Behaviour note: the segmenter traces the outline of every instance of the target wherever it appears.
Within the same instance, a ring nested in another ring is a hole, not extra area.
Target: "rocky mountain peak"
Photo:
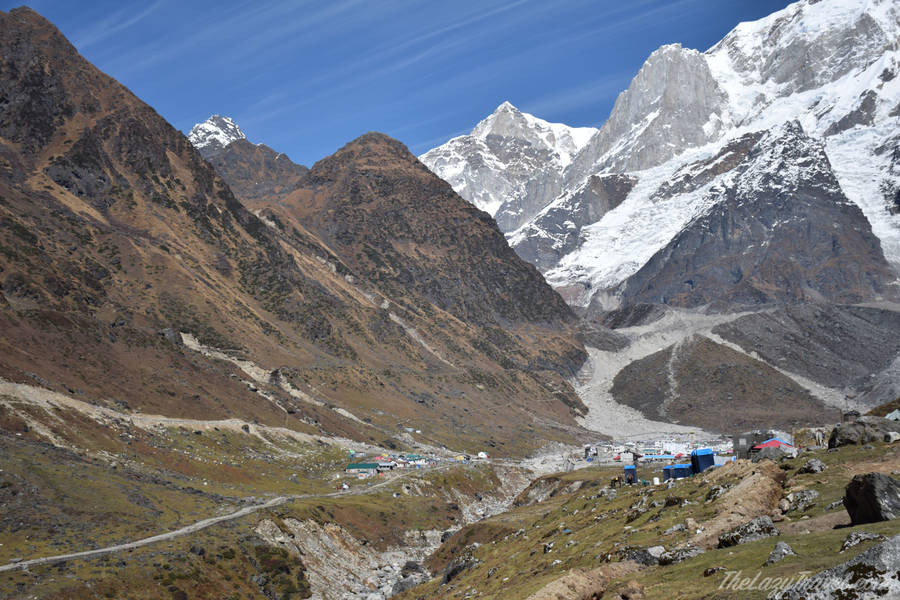
[[[220,152],[232,142],[241,139],[246,139],[245,135],[238,125],[229,117],[216,114],[211,116],[205,121],[194,126],[188,135],[188,139],[192,144],[205,158],[209,158]]]
[[[598,134],[577,157],[569,171],[569,177],[580,180],[600,170],[641,170],[661,164],[686,148],[704,144],[720,136],[724,127],[721,116],[726,106],[727,96],[714,77],[703,55],[699,51],[683,48],[679,43],[660,47],[650,55],[627,89],[619,95],[608,119]]]
[[[469,135],[457,137],[421,156],[422,162],[437,175],[450,183],[462,197],[495,217],[502,231],[511,231],[520,226],[557,195],[561,190],[563,172],[579,151],[586,146],[598,130],[590,127],[577,128],[548,122],[521,111],[507,101],[502,103],[493,113],[479,123]]]
[[[521,111],[508,101],[503,101],[492,114],[480,122],[472,131],[470,136],[484,141],[490,136],[518,139],[529,143],[541,150],[547,150],[556,155],[554,158],[564,166],[570,163],[573,156],[586,145],[597,130],[589,127],[575,128],[561,124],[548,122]]]
[[[707,53],[714,70],[741,74],[744,84],[771,82],[778,96],[807,91],[837,80],[854,70],[866,67],[880,58],[888,51],[896,49],[896,41],[900,35],[900,10],[892,0],[831,0],[827,2],[804,0],[757,21],[741,23]]]
[[[505,101],[494,110],[492,114],[477,124],[475,128],[472,130],[471,135],[484,140],[488,135],[515,135],[520,134],[522,130],[528,127],[524,114],[508,101]]]
[[[414,168],[417,164],[419,169],[425,169],[403,143],[380,132],[369,132],[344,145],[338,151],[314,164],[309,171],[308,178],[309,183],[317,185],[338,180],[347,176],[347,173],[378,172],[386,169],[391,171],[402,168]]]

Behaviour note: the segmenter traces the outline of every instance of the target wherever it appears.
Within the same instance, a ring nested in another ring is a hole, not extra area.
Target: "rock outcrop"
[[[858,600],[872,600],[900,596],[900,582],[896,575],[900,567],[900,536],[895,536],[889,540],[861,553],[856,557],[845,563],[821,572],[769,597],[774,600],[827,600],[835,598],[852,598]]]
[[[771,518],[767,516],[757,517],[734,529],[719,536],[718,548],[725,548],[766,538],[780,535]]]
[[[831,168],[824,144],[808,136],[798,122],[790,122],[767,133],[753,146],[727,183],[712,187],[707,194],[711,209],[692,221],[623,285],[622,296],[629,302],[655,302],[692,308],[712,303],[728,306],[807,301],[858,302],[888,293],[896,275],[883,256],[880,243],[859,207],[847,200]]]
[[[880,473],[870,473],[854,476],[846,488],[843,503],[849,514],[853,525],[891,520],[900,517],[900,481]]]
[[[864,416],[853,422],[839,424],[833,429],[828,442],[828,448],[835,448],[848,445],[859,445],[883,441],[886,434],[893,432],[900,432],[900,423],[876,416]]]

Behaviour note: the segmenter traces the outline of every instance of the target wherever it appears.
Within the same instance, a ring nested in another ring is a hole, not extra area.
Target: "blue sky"
[[[575,126],[599,126],[607,117],[617,94],[625,88],[650,52],[662,44],[677,42],[705,51],[740,21],[757,19],[789,4],[786,0],[352,0],[287,1],[178,0],[112,1],[34,0],[26,3],[56,24],[85,57],[131,89],[183,132],[214,113],[232,116],[253,142],[262,142],[308,166],[366,131],[382,131],[401,140],[418,154],[470,129],[504,100],[545,119]],[[3,11],[23,3],[0,0]]]

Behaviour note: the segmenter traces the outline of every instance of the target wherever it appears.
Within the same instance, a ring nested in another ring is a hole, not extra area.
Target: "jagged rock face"
[[[602,170],[623,171],[638,171],[661,164],[686,148],[700,145],[718,138],[724,127],[720,116],[726,109],[726,95],[713,76],[702,53],[675,45],[664,46],[651,54],[629,86],[617,99],[609,118],[600,131],[577,157],[566,174],[568,181],[578,180]]]
[[[777,84],[777,95],[784,96],[813,89],[835,81],[854,70],[867,67],[890,51],[895,49],[897,29],[896,10],[889,1],[861,2],[850,0],[837,0],[822,6],[816,1],[796,2],[785,9],[755,23],[742,23],[709,51],[713,55],[727,55],[735,71],[746,79]],[[747,107],[748,113],[761,107]]]
[[[247,139],[241,128],[228,116],[212,115],[209,119],[194,126],[188,135],[189,140],[204,158],[208,159],[218,154],[231,143],[237,140]]]
[[[224,148],[207,158],[216,170],[228,184],[239,200],[251,209],[255,209],[261,200],[279,201],[297,188],[301,179],[308,171],[307,167],[293,163],[287,155],[277,152],[262,144],[253,144],[242,138],[231,142]]]
[[[525,226],[510,236],[510,243],[519,256],[544,271],[556,265],[562,257],[578,247],[582,227],[600,219],[605,214],[619,205],[625,198],[637,182],[636,178],[626,175],[601,175],[589,177],[585,184],[569,196],[564,196],[551,204]]]
[[[616,103],[608,121],[572,159],[562,175],[559,193],[507,236],[519,253],[542,270],[573,306],[609,309],[633,298],[616,296],[620,286],[699,218],[727,208],[725,195],[712,195],[711,189],[727,188],[740,173],[748,151],[762,135],[797,119],[811,138],[822,140],[835,177],[847,198],[861,209],[890,264],[900,265],[900,169],[896,168],[900,86],[900,11],[891,0],[834,0],[827,2],[803,0],[759,21],[740,24],[717,45],[703,53],[673,45],[655,51]],[[590,223],[564,216],[579,209],[571,200],[590,187],[591,176],[626,175],[638,181],[621,203]],[[447,179],[458,189],[465,185],[467,198],[480,193],[480,185],[461,171],[458,160],[448,156],[442,172],[456,173],[457,179]],[[780,270],[756,270],[763,287],[784,288]],[[853,297],[878,298],[877,286],[850,282]],[[828,261],[826,244],[806,250],[821,262]],[[856,216],[848,212],[840,227],[857,229]],[[769,301],[770,293],[754,299],[752,292],[741,301]],[[778,301],[792,301],[804,296],[788,293]],[[771,197],[759,196],[756,205],[763,208]],[[557,187],[557,174],[544,179]],[[704,304],[708,297],[687,302],[692,305]],[[730,301],[731,288],[724,292],[726,308]],[[557,224],[571,223],[569,230],[560,231]],[[792,285],[803,289],[807,282],[798,280]],[[839,215],[822,215],[822,223]],[[524,180],[508,180],[510,188]],[[523,177],[541,176],[528,171]]]
[[[852,303],[874,298],[888,292],[896,276],[884,258],[879,242],[859,208],[846,199],[832,171],[822,144],[806,136],[798,123],[791,123],[763,137],[739,166],[729,183],[709,190],[711,210],[690,223],[672,241],[626,282],[621,294],[628,300],[695,307],[714,302],[749,305],[777,302],[820,300]]]
[[[419,157],[433,172],[450,183],[462,197],[494,216],[502,231],[510,231],[518,227],[559,194],[562,183],[562,171],[596,131],[591,128],[571,128],[563,125],[550,123],[521,112],[509,103],[505,101],[488,117],[477,125],[469,135],[459,137]]]

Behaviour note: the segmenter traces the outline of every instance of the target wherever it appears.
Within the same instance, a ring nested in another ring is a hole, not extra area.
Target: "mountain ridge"
[[[712,208],[698,196],[676,202],[664,182],[694,164],[709,160],[745,136],[768,131],[796,119],[810,136],[822,139],[834,173],[848,198],[862,209],[895,272],[900,262],[900,223],[892,212],[898,187],[896,162],[891,157],[898,146],[896,98],[900,93],[896,72],[900,71],[898,16],[897,7],[883,0],[839,0],[818,3],[803,0],[758,21],[740,24],[705,53],[669,44],[652,53],[625,91],[619,96],[608,120],[559,174],[528,173],[496,190],[527,184],[532,191],[516,201],[529,207],[530,218],[520,221],[497,220],[512,245],[525,258],[536,265],[575,307],[599,303],[609,307],[626,300],[616,291],[697,216]],[[489,173],[472,176],[459,167],[467,160],[476,160],[477,153],[467,155],[449,143],[424,154],[422,159],[439,173],[452,173],[448,180],[466,196],[489,193],[493,180]],[[636,182],[613,209],[598,212],[588,207],[598,201],[591,189],[597,179],[614,175],[632,177]],[[732,169],[723,169],[714,177],[726,182]],[[599,218],[590,221],[581,215],[593,213]],[[545,194],[542,184],[558,193]],[[870,157],[860,165],[859,156]],[[455,162],[447,158],[457,151]]]

